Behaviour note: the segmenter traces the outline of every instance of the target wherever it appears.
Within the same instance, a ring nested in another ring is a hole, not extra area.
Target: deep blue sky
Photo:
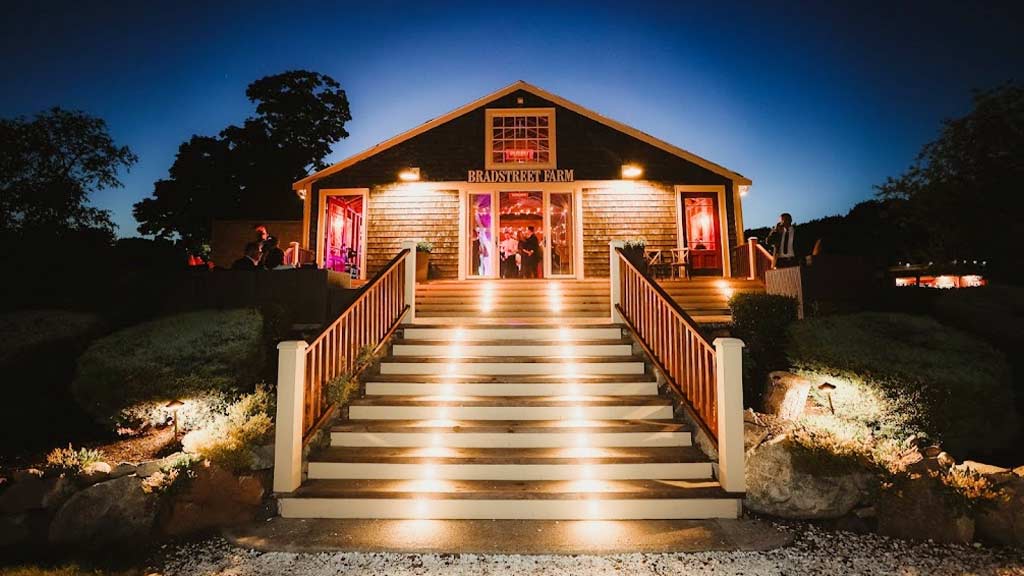
[[[153,181],[165,176],[179,144],[194,134],[212,134],[252,113],[243,90],[255,78],[299,67],[332,75],[346,88],[352,109],[351,137],[335,145],[331,160],[339,160],[521,78],[753,178],[744,206],[747,227],[769,224],[782,209],[792,212],[798,221],[841,212],[872,194],[872,186],[906,168],[922,144],[936,136],[940,120],[967,112],[972,89],[1024,78],[1024,19],[1012,3],[815,3],[695,4],[681,2],[557,3],[510,1],[495,4],[423,2],[202,2],[33,2],[6,2],[0,34],[4,65],[0,66],[0,116],[29,114],[57,104],[105,117],[116,140],[131,147],[141,160],[124,179],[125,188],[97,193],[94,203],[112,210],[121,235],[136,235],[130,205],[151,193]]]

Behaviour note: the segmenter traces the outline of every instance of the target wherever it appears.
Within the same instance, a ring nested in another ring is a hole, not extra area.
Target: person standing
[[[503,240],[500,245],[501,261],[501,278],[514,278],[518,276],[518,269],[516,263],[516,256],[519,250],[519,243],[512,231],[505,231]]]
[[[774,257],[774,268],[782,268],[796,266],[798,263],[795,250],[795,227],[792,222],[792,216],[788,213],[782,213],[778,222],[769,235],[767,241],[772,248],[772,252]]]
[[[528,226],[527,231],[527,236],[519,243],[519,249],[522,256],[522,263],[521,276],[525,278],[537,278],[537,265],[539,261],[540,253],[540,245],[533,226]]]
[[[231,267],[232,270],[256,270],[259,266],[262,252],[260,242],[252,241],[245,245],[243,257],[236,260]]]

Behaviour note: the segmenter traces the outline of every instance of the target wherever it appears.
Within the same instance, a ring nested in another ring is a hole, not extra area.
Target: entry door
[[[718,195],[714,193],[682,193],[682,213],[686,246],[689,250],[689,258],[691,269],[695,274],[722,274],[722,246],[720,225]]]
[[[485,200],[486,194],[469,193],[470,216],[469,239],[469,264],[471,276],[498,277],[505,279],[562,278],[575,276],[575,210],[573,193],[523,190],[504,190],[496,192],[490,200]],[[478,255],[480,234],[473,227],[483,228],[475,214],[483,211],[482,204],[498,207],[494,230],[497,259],[493,269],[483,270]]]
[[[494,194],[490,192],[468,194],[468,220],[466,228],[466,236],[468,277],[483,278],[492,278],[497,276],[498,268],[498,261],[495,220],[494,215]]]

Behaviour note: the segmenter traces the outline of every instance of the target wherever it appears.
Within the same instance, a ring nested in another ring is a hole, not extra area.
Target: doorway
[[[365,219],[366,199],[364,194],[347,194],[325,193],[323,203],[321,245],[322,266],[326,269],[347,274],[351,279],[365,279]]]
[[[688,256],[691,270],[696,275],[721,275],[723,270],[722,245],[719,198],[717,193],[682,193],[681,200],[682,227],[684,247],[688,249]]]
[[[467,193],[466,254],[467,277],[479,278],[526,279],[545,278],[575,278],[576,236],[576,210],[574,193],[532,190],[502,190]]]

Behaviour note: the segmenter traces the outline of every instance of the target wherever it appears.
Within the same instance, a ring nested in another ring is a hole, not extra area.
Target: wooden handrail
[[[628,259],[621,248],[616,248],[621,272],[619,277],[621,302],[615,307],[670,385],[676,389],[688,404],[688,408],[696,415],[698,423],[714,442],[718,437],[718,410],[715,347],[701,333],[697,324],[657,283],[637,269]]]
[[[303,443],[308,442],[313,432],[328,418],[335,408],[328,400],[326,385],[339,376],[355,368],[360,352],[369,346],[375,353],[391,335],[408,312],[410,306],[405,300],[405,275],[411,273],[406,268],[408,249],[403,249],[361,289],[355,299],[305,350],[303,393],[304,402],[302,423]]]

